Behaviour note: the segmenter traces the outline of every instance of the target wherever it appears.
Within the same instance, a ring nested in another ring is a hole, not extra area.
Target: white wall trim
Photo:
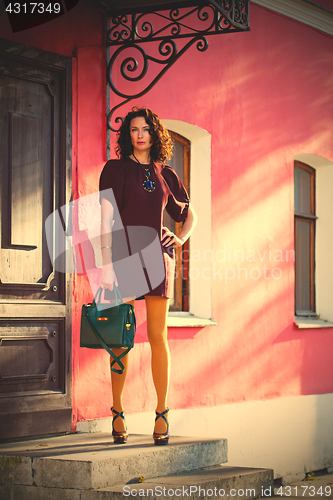
[[[333,199],[332,195],[333,189],[333,163],[330,161],[320,156],[312,154],[303,153],[295,155],[294,159],[304,163],[308,165],[316,170],[316,214],[318,218],[316,224],[315,261],[316,259],[315,278],[316,311],[320,318],[324,320],[333,321],[333,305],[332,301],[333,293],[333,262],[332,258],[333,238],[333,222],[332,218],[333,210]]]
[[[314,28],[329,34],[333,35],[333,12],[331,13],[326,10],[320,8],[320,6],[315,6],[302,0],[251,0],[251,2],[264,7],[270,10],[274,11],[301,22]]]
[[[205,276],[210,276],[211,258],[204,259],[204,255],[210,255],[211,249],[211,134],[205,130],[195,125],[183,121],[177,120],[163,119],[163,123],[166,128],[183,136],[191,142],[190,175],[190,194],[191,202],[198,216],[198,223],[190,239],[190,300],[189,307],[191,315],[208,320],[211,319],[211,279],[205,279]],[[185,326],[183,321],[187,318],[182,318],[182,324],[178,325],[179,321],[174,317],[169,326]],[[190,324],[186,326],[198,326]]]
[[[314,318],[310,317],[307,317],[295,316],[295,324],[298,328],[302,329],[306,329],[313,328],[313,329],[320,328],[332,328],[333,326],[333,322],[326,320],[322,320],[315,317]]]

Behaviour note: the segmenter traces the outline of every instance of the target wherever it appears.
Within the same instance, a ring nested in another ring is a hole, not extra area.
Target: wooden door
[[[66,143],[70,129],[70,103],[68,89],[70,78],[70,64],[66,58],[0,40],[0,263],[0,439],[9,439],[71,431],[70,366],[70,291],[69,276],[54,270],[47,246],[44,223],[47,217],[68,200],[69,180],[66,176],[66,161],[70,153],[70,146]]]

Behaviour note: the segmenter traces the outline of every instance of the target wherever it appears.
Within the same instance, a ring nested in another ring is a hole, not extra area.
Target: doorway
[[[47,217],[70,200],[71,188],[70,169],[71,147],[71,59],[4,40],[0,40],[0,293],[0,438],[5,440],[71,432],[71,364],[70,360],[71,332],[71,275],[64,273],[58,273],[53,267],[47,246],[44,223]]]

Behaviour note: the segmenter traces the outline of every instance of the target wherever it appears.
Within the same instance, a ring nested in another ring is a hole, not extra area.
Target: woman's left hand
[[[178,247],[183,245],[183,240],[178,237],[166,227],[162,227],[162,232],[164,233],[162,237],[162,243],[164,247],[168,247],[173,246]]]

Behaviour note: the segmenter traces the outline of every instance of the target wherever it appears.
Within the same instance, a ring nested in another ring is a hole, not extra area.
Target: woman
[[[147,108],[134,108],[126,116],[118,133],[116,152],[119,159],[108,161],[103,169],[100,180],[102,229],[101,238],[103,265],[102,288],[112,290],[114,285],[119,286],[114,266],[116,261],[112,229],[117,207],[124,228],[136,226],[151,228],[156,231],[160,239],[165,271],[163,281],[144,295],[147,314],[147,332],[151,350],[151,364],[153,380],[157,398],[155,426],[153,436],[155,445],[168,444],[169,432],[167,398],[169,385],[170,355],[167,340],[167,329],[166,322],[173,281],[174,259],[172,248],[180,246],[188,239],[196,224],[196,215],[190,204],[185,188],[173,169],[163,163],[172,156],[172,142],[170,136],[157,115]],[[122,360],[125,367],[123,374],[111,372],[111,381],[113,397],[113,432],[114,442],[125,443],[127,439],[127,432],[122,401],[128,365],[128,355]],[[162,215],[164,208],[175,221],[184,223],[178,237],[167,228],[162,227]],[[105,195],[111,187],[117,206]],[[134,305],[134,299],[125,301]],[[122,351],[114,349],[118,356]]]

